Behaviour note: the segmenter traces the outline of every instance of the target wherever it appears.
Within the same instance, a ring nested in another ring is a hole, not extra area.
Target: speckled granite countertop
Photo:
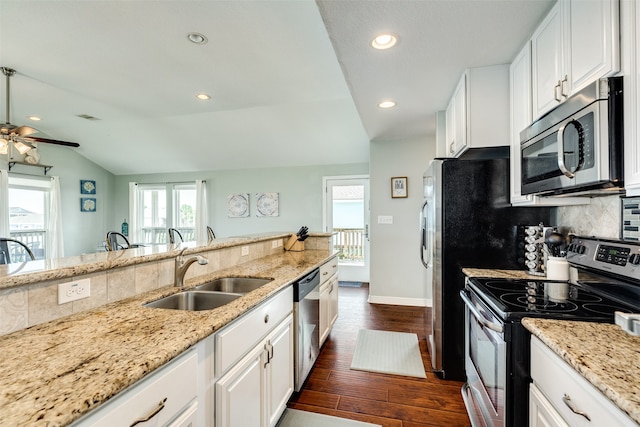
[[[628,335],[619,326],[612,324],[526,318],[521,322],[531,333],[539,338],[549,347],[635,421],[640,424],[640,337]]]
[[[29,426],[34,425],[55,426],[68,424],[169,361],[267,298],[288,286],[291,282],[333,257],[328,251],[307,250],[303,252],[287,252],[262,258],[236,267],[218,271],[205,279],[234,275],[274,278],[274,281],[220,308],[208,311],[192,312],[146,308],[142,304],[179,291],[175,286],[162,288],[124,300],[26,329],[0,338],[0,419],[3,425]],[[187,288],[203,282],[205,277],[187,283]]]
[[[495,278],[518,279],[545,280],[545,276],[537,276],[529,274],[524,270],[513,270],[491,269],[467,268],[463,268],[462,271],[467,277],[488,277]]]

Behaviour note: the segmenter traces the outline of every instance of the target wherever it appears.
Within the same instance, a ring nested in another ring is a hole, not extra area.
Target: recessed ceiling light
[[[388,101],[383,101],[378,104],[378,107],[384,109],[392,108],[396,106],[396,102],[391,100],[386,100]]]
[[[382,50],[390,48],[394,46],[397,42],[397,37],[394,35],[389,33],[385,33],[377,36],[372,40],[371,45],[376,49]]]
[[[211,98],[211,96],[207,94],[203,93],[200,93],[196,95],[196,99],[197,98],[201,100],[210,100]]]
[[[27,116],[27,118],[33,121],[40,121],[41,119],[40,117],[36,116]]]
[[[195,32],[194,32],[187,34],[187,36],[188,40],[196,44],[206,44],[208,40],[207,37],[202,34]]]

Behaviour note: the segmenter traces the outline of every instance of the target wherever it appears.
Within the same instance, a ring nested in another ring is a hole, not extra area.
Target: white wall
[[[41,155],[40,164],[53,166],[47,175],[59,177],[62,203],[62,214],[64,246],[64,252],[66,256],[95,252],[99,242],[104,240],[107,229],[107,225],[112,216],[114,187],[114,175],[79,154],[77,149],[42,143],[38,145],[38,151]],[[96,180],[96,194],[89,196],[80,194],[80,179]],[[43,168],[22,165],[16,165],[11,172],[33,175],[44,176]],[[96,197],[96,212],[80,212],[80,201],[80,197]],[[0,159],[0,168],[7,169],[6,159],[3,155]]]
[[[207,195],[210,224],[218,238],[252,233],[297,231],[302,225],[308,226],[310,231],[322,231],[322,176],[334,175],[369,174],[369,164],[329,165],[234,170],[164,174],[116,176],[116,207],[112,221],[112,227],[119,229],[121,221],[128,216],[128,182],[150,183],[163,182],[179,182],[198,179],[207,180]],[[254,195],[258,192],[279,192],[279,217],[256,217],[256,199]],[[250,216],[246,218],[228,218],[227,195],[238,193],[250,193]]]
[[[370,152],[371,200],[371,237],[370,302],[415,305],[425,305],[427,297],[423,276],[423,268],[419,258],[419,211],[423,200],[422,175],[435,155],[435,135],[422,139],[396,141],[372,142]],[[390,193],[390,178],[399,176],[408,176],[408,198],[392,199]],[[380,215],[393,216],[393,225],[378,224],[377,220]]]

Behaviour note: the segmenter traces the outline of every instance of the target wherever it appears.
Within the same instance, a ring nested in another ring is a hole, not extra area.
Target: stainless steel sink
[[[245,294],[254,290],[272,281],[272,279],[245,277],[226,277],[214,280],[195,287],[194,290],[205,291],[226,292],[242,294]]]
[[[209,310],[220,307],[242,296],[243,295],[237,293],[211,292],[186,291],[175,294],[144,304],[145,307],[160,308],[178,310],[196,311]]]

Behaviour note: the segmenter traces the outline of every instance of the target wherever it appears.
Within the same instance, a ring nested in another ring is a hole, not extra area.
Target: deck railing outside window
[[[143,243],[154,244],[169,244],[168,232],[168,228],[152,227],[146,227],[142,228],[143,234]],[[195,241],[195,228],[176,228],[181,234],[185,242],[188,241]]]
[[[20,241],[27,245],[33,253],[36,259],[45,259],[45,246],[46,233],[44,230],[40,230],[28,229],[30,230],[19,231],[15,230],[10,232],[10,237]],[[14,258],[13,254],[11,260],[14,262],[20,262],[28,260],[26,259],[22,260]],[[16,259],[16,261],[12,260]]]
[[[349,262],[364,262],[364,229],[356,229],[334,228],[334,249],[340,251],[338,256],[340,261]]]

